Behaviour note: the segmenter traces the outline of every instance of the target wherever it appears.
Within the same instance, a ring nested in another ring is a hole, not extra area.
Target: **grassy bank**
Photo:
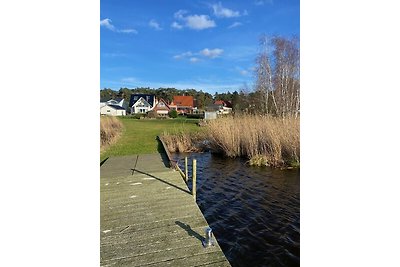
[[[117,118],[113,117],[101,117],[100,120],[100,150],[101,152],[107,149],[108,147],[116,142],[120,136],[123,129],[123,125]]]
[[[277,167],[300,166],[300,119],[288,118],[284,119],[265,116],[247,116],[222,118],[208,122],[207,130],[208,138],[214,151],[218,152],[230,157],[248,157],[250,165],[267,165]]]
[[[123,130],[121,136],[115,144],[111,145],[100,154],[100,159],[101,161],[110,156],[117,156],[137,154],[156,153],[159,149],[156,137],[165,131],[170,132],[175,132],[184,131],[189,133],[201,131],[204,129],[197,126],[198,119],[190,119],[182,118],[159,120],[160,119],[144,120],[140,120],[127,117],[118,117],[118,120],[123,124]]]

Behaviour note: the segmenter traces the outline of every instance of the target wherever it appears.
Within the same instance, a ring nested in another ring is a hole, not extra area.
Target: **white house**
[[[132,105],[131,109],[131,113],[136,113],[134,114],[141,113],[147,113],[147,112],[152,110],[153,108],[153,106],[149,103],[142,97],[141,97],[135,102],[136,103]]]
[[[126,115],[126,111],[125,108],[122,107],[117,105],[106,105],[100,108],[100,114],[102,115],[119,116],[124,116]]]
[[[140,113],[144,114],[153,109],[158,102],[154,94],[132,94],[130,98],[129,105],[131,109],[131,113],[135,114]]]

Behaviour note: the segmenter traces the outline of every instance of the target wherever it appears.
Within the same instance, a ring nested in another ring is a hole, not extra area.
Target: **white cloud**
[[[121,29],[123,30],[118,30],[118,32],[127,33],[131,33],[138,34],[138,31],[134,29]]]
[[[129,83],[133,83],[138,81],[138,79],[134,77],[125,77],[127,78],[122,78],[121,81],[124,82]]]
[[[212,6],[214,13],[215,16],[223,18],[239,17],[240,16],[240,12],[239,11],[235,11],[227,8],[222,7],[222,5],[220,1],[218,4],[213,4]]]
[[[237,61],[246,61],[244,62],[250,61],[254,61],[258,53],[259,49],[257,45],[233,45],[235,46],[231,46],[225,47],[226,52],[223,57],[230,59],[228,60]]]
[[[121,53],[103,53],[102,56],[114,58],[115,57],[123,57],[127,56],[127,54]]]
[[[184,27],[177,22],[175,20],[171,25],[171,27],[178,29],[182,29]]]
[[[100,26],[103,26],[112,31],[116,31],[115,27],[111,24],[111,19],[106,18],[106,19],[101,20],[100,22]]]
[[[162,29],[159,24],[160,23],[155,22],[157,21],[153,19],[149,22],[149,26],[157,30],[162,30]]]
[[[185,27],[197,30],[201,30],[214,27],[216,26],[216,23],[207,15],[187,15],[188,11],[184,10],[180,10],[176,12],[175,11],[174,16],[177,20],[181,21],[182,24],[179,23],[175,21],[171,24],[171,27],[178,29],[182,29],[185,25]]]
[[[251,66],[253,67],[249,67],[245,69],[244,69],[240,67],[235,67],[235,71],[236,71],[242,76],[247,77],[251,77],[251,76],[254,71],[253,68],[255,67]]]
[[[185,10],[180,10],[174,13],[174,17],[178,19],[183,19],[185,14],[186,14],[189,12]]]
[[[174,59],[182,59],[186,57],[189,57],[193,55],[192,52],[188,51],[189,52],[185,52],[181,54],[177,55],[174,56]]]
[[[128,33],[132,33],[137,34],[138,32],[137,30],[133,29],[124,29],[120,30],[118,29],[113,25],[110,23],[112,22],[111,19],[107,18],[100,21],[100,26],[102,26],[110,30],[115,32]]]
[[[273,0],[256,0],[254,3],[255,5],[260,6],[265,4],[269,4],[273,5]]]
[[[229,29],[243,25],[241,22],[235,22],[229,26],[228,29]]]
[[[196,62],[201,60],[201,59],[197,57],[204,57],[212,59],[218,57],[222,54],[224,50],[219,48],[211,49],[206,48],[198,52],[194,53],[190,51],[189,51],[173,56],[174,59],[179,59],[177,60],[188,58],[190,62]]]
[[[209,16],[205,15],[190,15],[192,16],[188,16],[185,18],[186,22],[186,26],[193,29],[200,30],[204,29],[209,28],[215,27],[216,25],[214,21],[209,19]]]
[[[215,58],[219,56],[223,53],[223,49],[215,48],[217,49],[208,50],[210,49],[206,48],[202,50],[201,49],[200,54],[206,57],[213,58]]]

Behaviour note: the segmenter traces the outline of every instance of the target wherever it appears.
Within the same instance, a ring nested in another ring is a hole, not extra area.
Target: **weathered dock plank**
[[[178,172],[168,168],[169,164],[168,159],[165,154],[148,154],[117,157],[111,157],[101,166],[100,189],[101,206],[100,215],[101,224],[100,243],[100,256],[101,266],[230,266],[217,242],[215,246],[204,249],[201,242],[204,237],[204,230],[208,225],[205,219],[183,180]]]

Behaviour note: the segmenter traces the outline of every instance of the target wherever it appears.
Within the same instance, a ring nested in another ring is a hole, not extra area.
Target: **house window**
[[[110,110],[107,110],[107,112],[110,112]]]

